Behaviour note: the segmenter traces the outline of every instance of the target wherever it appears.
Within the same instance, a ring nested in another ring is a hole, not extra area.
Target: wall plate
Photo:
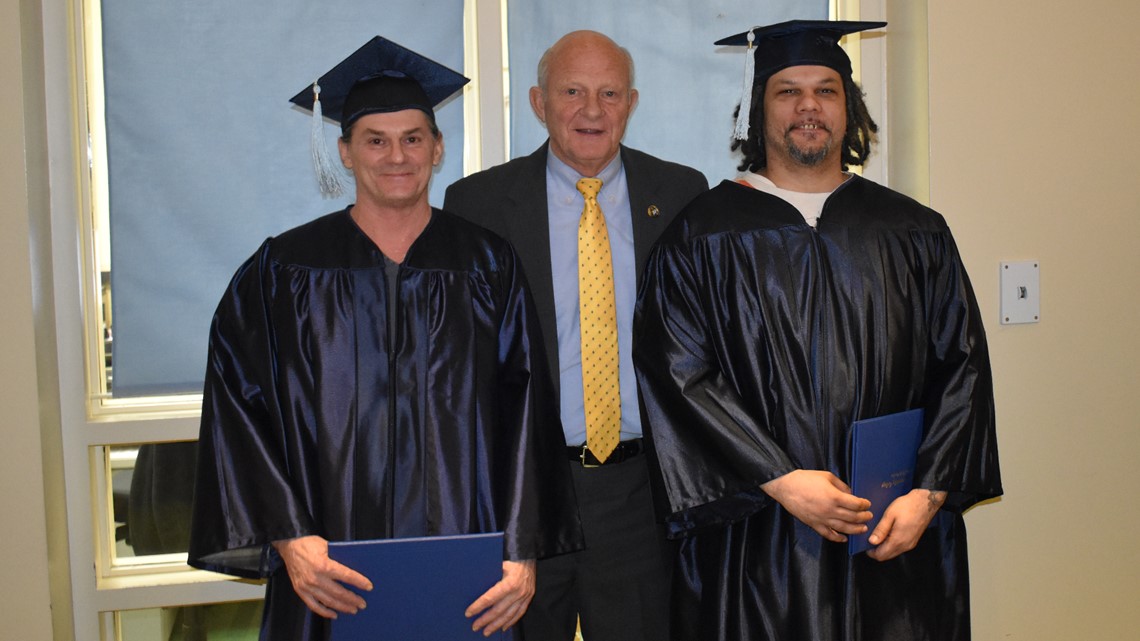
[[[1039,261],[1030,261],[1002,262],[1000,283],[1001,295],[1001,324],[1006,325],[1040,322],[1040,268]]]

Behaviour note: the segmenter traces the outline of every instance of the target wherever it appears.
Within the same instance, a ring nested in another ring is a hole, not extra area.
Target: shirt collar
[[[576,188],[577,181],[583,177],[574,169],[560,159],[552,152],[547,152],[547,166],[549,175],[560,183]],[[621,155],[620,150],[615,156],[597,176],[603,183],[603,189],[614,182],[622,170]]]

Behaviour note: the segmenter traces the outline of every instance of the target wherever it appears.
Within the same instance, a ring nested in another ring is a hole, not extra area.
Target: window
[[[228,641],[254,641],[258,640],[263,604],[259,601],[198,605],[117,611],[104,616],[104,641],[195,641],[209,639],[224,639]]]
[[[456,69],[462,69],[463,0],[432,0],[406,5],[403,12],[362,0],[338,3],[336,12],[304,0],[196,3],[189,12],[186,5],[128,0],[85,0],[85,44],[92,167],[92,207],[95,213],[92,297],[103,312],[90,340],[91,388],[95,409],[163,403],[192,411],[201,388],[210,315],[234,271],[266,237],[349,204],[353,195],[330,201],[320,196],[310,161],[310,116],[287,100],[389,24],[400,25],[386,35]],[[463,174],[463,100],[460,96],[438,110],[439,126],[455,140],[434,180],[433,199],[440,203],[445,186]],[[327,145],[335,147],[336,126],[327,125]]]

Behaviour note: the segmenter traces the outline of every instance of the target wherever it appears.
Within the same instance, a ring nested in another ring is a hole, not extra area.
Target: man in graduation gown
[[[465,84],[467,79],[382,38],[374,39],[320,79],[324,115],[341,122],[340,156],[355,178],[357,203],[268,240],[236,273],[218,308],[212,325],[202,421],[198,475],[189,556],[192,566],[268,581],[262,639],[327,639],[327,619],[351,614],[366,604],[345,585],[368,591],[373,581],[400,581],[400,577],[366,577],[329,559],[327,541],[504,532],[503,579],[467,608],[474,627],[488,634],[512,626],[524,612],[534,591],[534,559],[582,547],[556,409],[551,405],[540,333],[517,259],[509,244],[492,233],[427,204],[428,183],[443,150],[432,107]],[[322,115],[308,90],[294,100]]]
[[[662,237],[649,262],[637,312],[634,350],[664,506],[673,534],[684,537],[675,594],[675,639],[725,640],[905,641],[969,639],[968,553],[962,512],[977,502],[1001,495],[989,360],[977,304],[950,231],[942,216],[904,196],[844,170],[866,159],[875,130],[838,40],[843,34],[884,24],[795,21],[742,34],[718,44],[753,44],[756,88],[740,109],[744,175],[736,182],[725,181],[691,203]],[[916,408],[926,412],[912,490],[887,506],[853,495],[847,484],[850,423]],[[870,535],[871,552],[849,556],[846,537],[866,532],[873,511],[882,518]]]

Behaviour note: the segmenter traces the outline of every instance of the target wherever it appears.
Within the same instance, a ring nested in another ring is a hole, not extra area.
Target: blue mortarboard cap
[[[345,130],[360,117],[369,113],[389,112],[410,109],[421,109],[434,119],[434,107],[452,95],[469,82],[467,78],[445,66],[380,36],[376,36],[316,80],[324,116],[340,123]],[[314,110],[314,87],[310,85],[289,100],[303,108]]]
[[[289,100],[293,103],[313,112],[312,146],[314,163],[322,193],[329,196],[340,195],[343,189],[339,169],[327,150],[321,125],[324,117],[339,122],[344,133],[361,117],[370,114],[416,109],[426,113],[431,122],[435,123],[434,108],[462,88],[470,80],[445,66],[380,36],[376,36]]]
[[[845,77],[851,77],[852,71],[850,59],[839,44],[839,39],[848,34],[886,26],[886,22],[807,20],[794,20],[757,28],[718,40],[715,45],[746,46],[750,48],[746,61],[743,94],[734,137],[746,140],[753,85],[788,67],[803,65],[817,65],[832,68]]]

